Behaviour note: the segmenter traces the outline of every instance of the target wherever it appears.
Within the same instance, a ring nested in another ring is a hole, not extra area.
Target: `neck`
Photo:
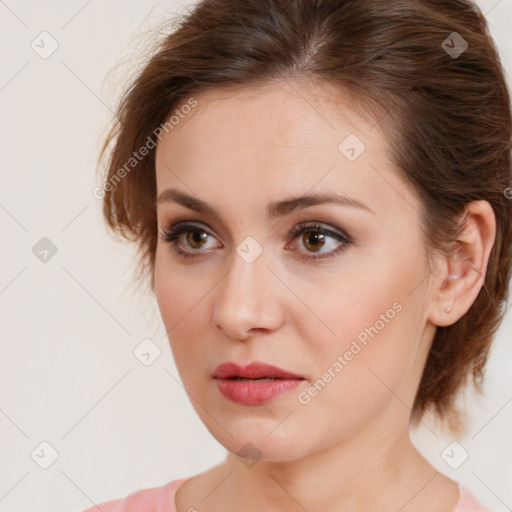
[[[348,510],[399,510],[403,512],[419,512],[437,510],[441,512],[452,512],[458,499],[458,490],[454,483],[441,474],[420,455],[410,440],[408,422],[402,428],[398,428],[398,422],[404,423],[402,418],[382,418],[379,425],[372,421],[371,426],[334,446],[288,461],[276,461],[260,460],[250,468],[231,452],[222,467],[222,484],[212,498],[228,510],[243,510],[249,512],[260,510],[275,511],[305,511],[322,510],[326,512]]]

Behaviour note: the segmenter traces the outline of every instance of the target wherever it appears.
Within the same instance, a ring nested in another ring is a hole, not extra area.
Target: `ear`
[[[464,215],[459,218],[461,228],[448,254],[439,257],[437,277],[433,282],[433,297],[428,318],[435,326],[447,326],[453,324],[467,312],[475,300],[484,284],[485,276],[490,253],[495,240],[496,226],[494,211],[487,201],[480,200],[471,202],[467,207]]]

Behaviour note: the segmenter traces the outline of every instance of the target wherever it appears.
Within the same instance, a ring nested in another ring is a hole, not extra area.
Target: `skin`
[[[157,195],[169,187],[209,203],[221,217],[198,212],[173,200],[156,204],[160,231],[183,221],[195,221],[208,234],[202,242],[181,235],[176,244],[195,258],[180,258],[173,245],[159,237],[155,263],[155,293],[179,374],[196,412],[213,436],[229,451],[225,461],[183,483],[176,495],[177,511],[303,511],[452,511],[460,496],[456,483],[437,471],[415,448],[409,438],[410,412],[436,327],[453,323],[467,311],[481,289],[488,257],[494,238],[495,222],[491,207],[481,200],[468,206],[467,228],[460,235],[465,251],[454,257],[436,255],[429,268],[419,224],[420,199],[397,175],[387,156],[391,150],[385,138],[385,126],[360,117],[351,108],[350,98],[336,91],[339,102],[333,106],[333,91],[319,84],[277,82],[260,89],[211,90],[194,96],[199,104],[158,143],[156,153]],[[269,363],[305,377],[299,387],[258,406],[238,405],[220,394],[211,372],[224,361]],[[300,403],[298,396],[315,384],[366,327],[372,326],[396,303],[402,308],[307,404]],[[326,203],[292,211],[277,219],[266,216],[267,204],[292,197],[325,192],[347,195],[367,205],[373,212],[350,206]],[[303,259],[331,253],[340,245],[335,238],[326,235],[324,245],[311,243],[318,229],[294,237],[289,232],[301,222],[316,222],[326,229],[347,234],[351,242],[329,259]],[[349,161],[337,148],[350,132],[363,141],[367,149],[354,161]],[[235,250],[247,236],[253,237],[264,250],[254,262],[248,264]],[[250,468],[235,455],[248,441],[256,447],[262,457]]]

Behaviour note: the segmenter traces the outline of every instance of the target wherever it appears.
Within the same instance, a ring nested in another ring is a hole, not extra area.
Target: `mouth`
[[[231,378],[227,378],[227,380],[239,381],[248,382],[263,382],[267,381],[284,380],[282,379],[268,377],[260,378],[256,379],[239,377],[229,377]]]
[[[238,405],[250,406],[263,405],[296,388],[305,378],[299,375],[275,366],[264,363],[256,362],[243,366],[233,362],[227,362],[218,366],[213,373],[218,389],[222,395]]]
[[[304,377],[275,366],[259,362],[253,362],[244,366],[239,365],[233,362],[227,362],[218,366],[213,373],[213,377],[217,379],[223,379],[243,381],[262,381],[285,380],[304,380]]]

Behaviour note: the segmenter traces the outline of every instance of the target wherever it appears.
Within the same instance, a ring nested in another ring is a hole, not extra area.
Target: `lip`
[[[259,405],[270,401],[279,395],[296,388],[305,378],[298,375],[269,364],[256,362],[241,366],[233,362],[227,362],[218,366],[213,373],[219,391],[227,398],[236,403],[244,405]],[[271,380],[255,380],[257,379],[273,379]]]
[[[213,373],[214,378],[226,379],[236,377],[255,379],[262,378],[295,379],[303,379],[304,377],[287,371],[275,366],[260,362],[253,362],[243,366],[239,365],[234,362],[226,362],[218,366]]]

